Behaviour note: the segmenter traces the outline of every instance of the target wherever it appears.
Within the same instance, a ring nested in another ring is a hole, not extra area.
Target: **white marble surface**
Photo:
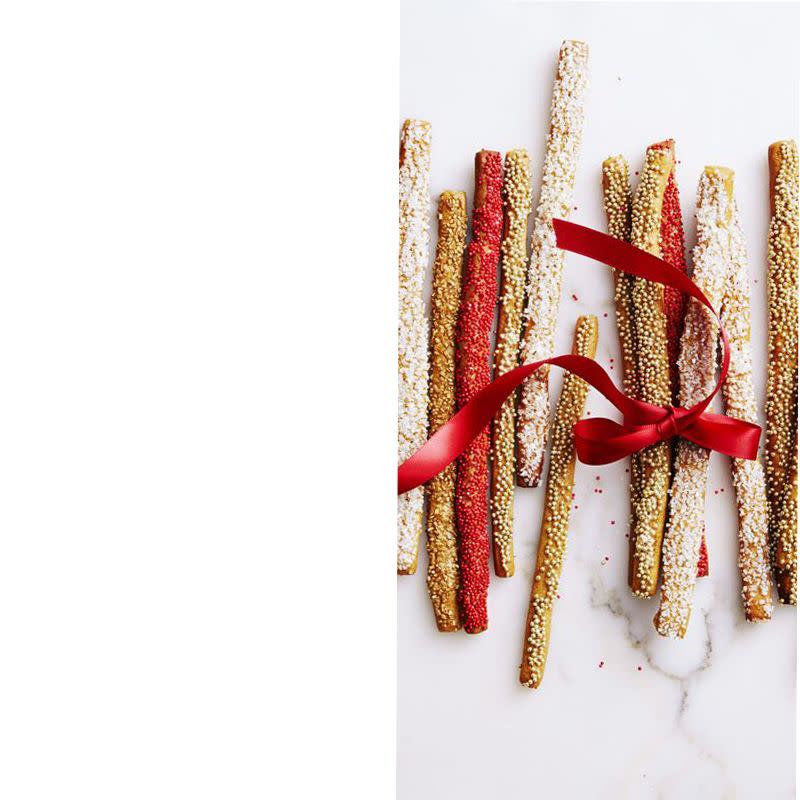
[[[435,798],[664,798],[794,798],[796,634],[795,609],[777,606],[772,622],[755,627],[742,620],[736,562],[736,516],[728,460],[714,454],[709,481],[707,521],[711,575],[698,583],[690,628],[684,641],[660,640],[651,623],[657,602],[633,599],[627,588],[627,479],[625,462],[601,468],[577,466],[576,499],[545,679],[537,692],[517,684],[524,624],[544,489],[517,489],[515,515],[516,576],[508,580],[492,577],[489,600],[490,630],[477,636],[437,633],[423,579],[427,563],[423,548],[417,575],[398,579],[398,796],[403,800]],[[401,117],[419,116],[433,122],[432,197],[447,188],[471,190],[473,153],[481,148],[528,147],[532,159],[534,203],[537,198],[554,60],[563,37],[589,41],[592,76],[573,220],[603,229],[599,165],[606,155],[623,151],[637,170],[647,144],[671,136],[677,139],[680,190],[689,245],[694,241],[693,204],[697,180],[705,163],[725,164],[737,171],[737,195],[750,254],[757,392],[763,407],[766,317],[765,240],[768,221],[766,147],[776,139],[797,135],[797,7],[725,5],[547,6],[525,3],[404,2],[402,16]],[[566,353],[576,315],[595,312],[600,320],[599,362],[619,359],[609,273],[570,256],[565,272],[556,348]],[[588,406],[593,415],[610,413],[608,404],[592,392]],[[681,35],[683,43],[678,54],[661,45]],[[562,379],[554,370],[550,396],[555,397]]]

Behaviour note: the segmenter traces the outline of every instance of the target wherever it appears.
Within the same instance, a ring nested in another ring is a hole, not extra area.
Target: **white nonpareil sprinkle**
[[[429,188],[431,125],[425,121],[407,120],[402,129],[399,182],[399,293],[398,360],[398,462],[404,461],[424,443],[427,431],[428,324],[424,310],[423,284],[429,256],[429,227],[430,195]],[[419,538],[422,528],[424,489],[420,487],[398,497],[397,572],[412,573],[416,568]]]

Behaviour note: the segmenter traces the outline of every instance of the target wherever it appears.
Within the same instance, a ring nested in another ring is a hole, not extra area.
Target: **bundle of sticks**
[[[791,504],[796,501],[796,463],[797,176],[796,145],[784,141],[770,147],[772,224],[770,230],[770,348],[768,374],[766,473],[760,460],[731,459],[731,469],[739,518],[739,565],[745,618],[750,621],[768,620],[772,613],[770,566],[774,569],[780,601],[796,603],[796,523]],[[631,466],[630,586],[636,596],[654,596],[662,580],[661,599],[654,623],[660,635],[682,638],[689,622],[698,563],[706,563],[704,513],[709,451],[680,438],[673,449],[659,444],[633,455]],[[669,297],[666,288],[619,273],[615,274],[615,296],[625,392],[656,404],[692,406],[712,391],[717,380],[719,327],[711,312],[694,299],[689,299],[682,322],[681,303]],[[701,176],[697,197],[697,242],[693,254],[693,280],[710,300],[728,334],[732,363],[722,391],[726,414],[757,424],[751,354],[748,257],[735,200],[733,170],[709,165]],[[683,236],[675,177],[674,142],[666,141],[649,147],[636,195],[631,199],[628,164],[622,156],[609,157],[603,165],[603,191],[609,233],[644,249],[685,270],[682,243]]]
[[[531,209],[530,158],[523,148],[507,152],[504,165],[500,153],[483,149],[475,157],[475,183],[470,237],[467,232],[467,203],[464,191],[444,191],[438,203],[439,231],[433,272],[429,382],[419,378],[426,363],[419,347],[428,325],[421,310],[420,252],[427,244],[427,216],[430,161],[430,124],[414,120],[405,121],[401,148],[400,361],[400,459],[427,433],[432,434],[492,379],[489,362],[494,311],[499,298],[495,270],[501,265],[498,323],[493,356],[494,378],[525,362],[552,354],[564,256],[555,246],[552,218],[569,216],[582,131],[584,100],[588,74],[588,49],[584,42],[564,41],[559,52],[551,104],[551,118],[544,163],[541,195],[535,218],[530,260],[526,240]],[[546,373],[523,388],[519,416],[513,396],[458,459],[429,483],[427,517],[428,587],[438,630],[479,633],[488,627],[489,526],[495,573],[502,578],[514,576],[513,505],[515,480],[535,487],[540,477],[549,420]],[[398,505],[398,574],[409,574],[416,569],[422,510],[421,495],[415,490]],[[429,406],[428,420],[421,420],[418,411],[424,402]]]
[[[430,124],[408,119],[403,127],[400,162],[399,400],[398,457],[404,460],[490,382],[522,364],[552,356],[565,253],[556,247],[552,219],[569,217],[582,131],[588,52],[584,42],[563,42],[557,64],[540,198],[535,213],[529,253],[526,240],[531,203],[529,155],[523,150],[477,152],[470,226],[465,191],[447,190],[438,197],[438,236],[432,283],[430,339],[422,299],[429,226]],[[538,548],[525,630],[520,682],[535,689],[542,681],[550,642],[553,611],[566,550],[576,461],[573,428],[584,412],[588,388],[576,375],[567,374],[551,425],[547,371],[541,368],[504,402],[493,421],[427,487],[427,585],[439,631],[486,631],[490,553],[499,578],[515,574],[513,531],[514,484],[536,487],[542,478],[546,443],[551,446]],[[671,288],[614,270],[614,295],[625,393],[653,405],[691,407],[712,392],[717,380],[720,320],[730,343],[730,367],[721,391],[725,414],[754,424],[758,421],[751,346],[748,254],[736,202],[734,172],[725,166],[706,166],[698,182],[692,279],[708,298],[713,310]],[[744,618],[753,622],[771,619],[773,578],[780,603],[796,604],[798,220],[798,155],[795,141],[780,141],[769,147],[769,342],[764,460],[730,459],[738,513],[738,560]],[[634,595],[649,599],[661,590],[654,626],[661,636],[683,638],[690,621],[695,581],[707,572],[705,503],[710,451],[681,437],[646,447],[630,459],[629,585]],[[686,248],[677,180],[675,143],[670,138],[647,147],[635,193],[625,157],[611,156],[602,165],[602,191],[609,233],[687,272]],[[397,572],[408,575],[416,571],[424,494],[415,489],[398,499]],[[598,336],[597,318],[583,315],[576,322],[573,353],[594,358]],[[492,330],[496,305],[499,311],[493,351]]]

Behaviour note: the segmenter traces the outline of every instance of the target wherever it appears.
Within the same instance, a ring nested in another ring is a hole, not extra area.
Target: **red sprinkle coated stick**
[[[679,193],[674,168],[668,179],[663,198],[661,228],[661,258],[684,273],[688,270],[685,255],[685,237],[682,219]],[[670,381],[674,405],[678,405],[678,389],[679,383],[678,366],[679,346],[688,299],[674,287],[664,286],[664,306],[667,328],[667,346],[669,361]],[[708,576],[708,557],[705,536],[703,532],[697,577]],[[674,140],[667,140],[653,146],[657,149],[670,149],[674,157],[675,145]]]
[[[662,257],[666,262],[686,273],[685,242],[678,190],[673,170],[669,177],[663,200],[661,229]],[[677,365],[680,339],[686,307],[686,297],[673,287],[664,287],[664,301],[667,329],[667,345],[669,360],[670,380],[673,397],[673,403],[677,404],[678,388],[678,369]]]
[[[503,224],[502,201],[502,164],[500,152],[482,150],[475,156],[475,193],[472,230],[463,282],[457,329],[456,397],[459,409],[490,382],[490,337],[497,295],[497,273]],[[489,425],[474,439],[458,460],[456,484],[456,514],[460,576],[459,599],[465,632],[479,633],[488,627],[487,600],[489,580],[488,494],[489,482],[488,460],[489,448]]]

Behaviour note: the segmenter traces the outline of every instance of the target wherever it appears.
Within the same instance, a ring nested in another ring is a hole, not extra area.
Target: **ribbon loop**
[[[514,390],[543,364],[559,366],[577,375],[597,390],[623,414],[623,424],[604,418],[581,419],[574,427],[576,453],[581,462],[594,465],[611,463],[660,441],[667,441],[679,435],[702,447],[733,457],[752,460],[756,458],[761,430],[759,426],[735,418],[705,412],[726,378],[730,357],[729,343],[718,316],[704,294],[684,273],[651,254],[592,229],[555,218],[553,224],[558,247],[619,269],[629,274],[675,288],[695,298],[712,311],[719,325],[723,354],[719,378],[713,392],[689,409],[671,406],[664,408],[631,398],[620,391],[602,367],[593,360],[578,355],[561,355],[518,367],[495,379],[480,391],[398,468],[398,495],[425,483],[452,463],[487,425]]]

